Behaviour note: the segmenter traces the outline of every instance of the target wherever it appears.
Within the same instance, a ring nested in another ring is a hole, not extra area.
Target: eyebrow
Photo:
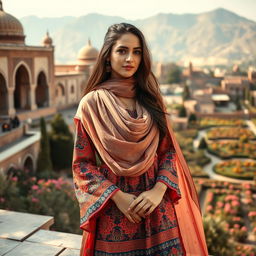
[[[116,48],[121,48],[128,49],[128,47],[126,46],[121,46],[123,45],[119,46]],[[142,47],[135,47],[132,49],[142,49]]]

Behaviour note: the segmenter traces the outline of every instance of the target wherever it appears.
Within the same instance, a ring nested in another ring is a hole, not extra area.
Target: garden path
[[[204,171],[208,174],[211,179],[213,179],[231,182],[240,183],[249,183],[254,184],[254,181],[250,180],[242,180],[230,178],[214,173],[213,168],[214,165],[222,161],[222,159],[210,153],[205,150],[205,155],[211,159],[211,162],[204,166]],[[195,138],[193,142],[193,146],[196,150],[200,142],[201,138],[205,138],[206,142],[207,140],[206,136],[207,130],[210,128],[206,128],[208,129],[200,130],[196,139]],[[249,158],[231,158],[234,159],[245,160]],[[254,125],[255,131],[255,135],[256,133],[256,128]]]

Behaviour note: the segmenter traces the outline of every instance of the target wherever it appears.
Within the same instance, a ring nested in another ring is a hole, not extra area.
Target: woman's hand
[[[136,198],[136,196],[128,193],[123,192],[120,190],[114,194],[111,198],[122,213],[127,217],[130,222],[134,223],[138,223],[141,221],[141,217],[136,213],[128,212],[128,209],[131,204]]]
[[[137,214],[142,217],[145,217],[152,213],[156,207],[160,204],[167,188],[165,184],[161,182],[157,182],[155,186],[150,190],[141,193],[131,204],[128,210],[129,214]]]

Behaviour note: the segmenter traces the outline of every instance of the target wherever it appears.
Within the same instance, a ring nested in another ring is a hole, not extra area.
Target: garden
[[[205,212],[204,215],[204,225],[210,254],[217,255],[251,256],[256,255],[256,246],[249,241],[256,241],[256,200],[254,196],[256,191],[256,186],[248,183],[240,184],[234,184],[226,182],[216,182],[212,181],[208,183],[201,180],[202,186],[208,187],[204,207]]]
[[[238,159],[234,160],[227,160],[219,163],[214,166],[214,171],[218,174],[229,177],[233,178],[242,179],[247,179],[245,180],[253,179],[256,175],[256,161],[250,160],[243,160]]]
[[[207,173],[203,170],[203,167],[210,162],[210,159],[204,154],[204,150],[197,150],[195,151],[193,147],[193,140],[197,135],[197,130],[195,129],[188,129],[183,131],[175,132],[175,133],[177,140],[181,148],[185,158],[190,168],[193,177],[209,177]]]
[[[51,230],[66,232],[70,233],[81,234],[80,226],[79,206],[76,199],[72,183],[68,180],[62,177],[49,179],[39,179],[31,174],[29,170],[13,170],[8,176],[0,174],[0,208],[2,209],[46,215],[54,216],[54,223],[51,227]]]
[[[213,128],[207,131],[207,138],[211,140],[222,139],[240,139],[240,138],[249,140],[254,139],[256,138],[252,131],[246,128],[240,127],[220,127],[216,128]]]
[[[251,141],[247,142],[243,141],[244,140],[234,141],[229,141],[221,140],[223,141],[214,142],[210,142],[207,147],[209,152],[223,159],[233,158],[236,157],[243,157],[247,158],[256,159],[256,142]]]
[[[238,119],[229,119],[211,118],[200,118],[197,122],[200,129],[211,128],[209,127],[220,126],[246,126],[246,124],[244,120]]]

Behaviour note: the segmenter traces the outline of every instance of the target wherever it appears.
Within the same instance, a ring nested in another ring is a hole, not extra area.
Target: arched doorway
[[[22,110],[29,109],[30,107],[29,93],[30,87],[29,75],[27,70],[24,65],[21,65],[17,70],[15,76],[15,82],[14,101],[14,105],[17,111],[18,110]]]
[[[45,107],[49,106],[48,101],[48,89],[46,77],[44,72],[40,72],[37,79],[36,96],[36,103],[38,108]]]
[[[6,82],[4,77],[0,72],[0,115],[6,115],[8,112],[8,98],[7,87]]]
[[[65,100],[65,92],[64,85],[62,83],[58,83],[57,85],[56,92],[56,102],[58,106],[64,105],[66,103]]]
[[[32,172],[30,173],[34,172],[33,163],[33,161],[31,157],[29,156],[28,156],[25,161],[24,164],[24,168],[22,169],[26,170],[26,169],[30,171],[28,172]]]

